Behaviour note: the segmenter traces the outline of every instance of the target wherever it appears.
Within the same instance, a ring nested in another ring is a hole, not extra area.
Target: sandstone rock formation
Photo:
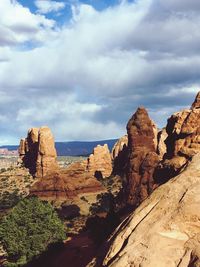
[[[165,139],[166,140],[168,136],[165,128],[164,128],[158,132],[157,141],[158,142],[157,147],[157,153],[160,157],[161,160],[167,151],[167,148],[165,143]]]
[[[57,155],[56,152],[55,148],[53,135],[48,127],[41,127],[40,129],[36,128],[31,128],[28,132],[27,138],[20,141],[19,154],[20,157],[26,168],[28,168],[31,174],[36,177],[43,177],[49,172],[53,171],[58,168],[56,160]]]
[[[126,135],[124,135],[116,142],[112,150],[111,154],[113,162],[113,169],[112,174],[114,175],[118,175],[123,176],[123,175],[125,172],[127,163],[128,153],[128,136]]]
[[[112,172],[112,161],[109,149],[107,144],[103,145],[104,146],[98,145],[96,146],[93,151],[93,154],[90,155],[87,161],[87,171],[97,178],[98,179],[104,178],[110,176]]]
[[[44,200],[51,201],[57,205],[64,203],[80,205],[80,198],[83,194],[96,195],[107,191],[95,177],[100,171],[103,177],[111,174],[112,166],[111,157],[107,145],[94,147],[94,154],[87,159],[80,162],[75,162],[73,163],[65,169],[59,168],[56,162],[54,143],[50,131],[45,128],[40,128],[37,139],[36,136],[37,131],[31,129],[28,136],[31,141],[31,143],[27,137],[28,150],[29,154],[25,153],[25,156],[23,153],[23,140],[21,143],[19,151],[20,151],[25,163],[27,159],[27,155],[29,156],[26,166],[30,166],[34,166],[34,172],[37,179],[30,189],[30,194],[35,195]],[[37,145],[35,150],[29,145],[33,143]],[[35,153],[29,153],[33,151]]]
[[[120,153],[124,148],[128,146],[128,137],[129,136],[125,135],[123,136],[117,141],[112,149],[111,156],[113,160],[117,157],[118,157]]]
[[[87,193],[92,193],[96,192],[97,193],[105,190],[99,181],[96,180],[91,174],[86,171],[87,161],[83,161],[79,162],[76,162],[70,165],[68,168],[52,172],[48,174],[42,179],[38,179],[32,187],[31,192],[32,195],[36,195],[42,199],[57,202],[63,202],[68,200],[72,200],[80,194]]]
[[[137,267],[172,267],[176,266],[183,267],[194,267],[200,266],[200,154],[196,154],[189,166],[180,174],[155,190],[148,199],[145,200],[130,216],[125,219],[107,242],[107,247],[103,255],[91,262],[87,267],[104,267],[128,267],[132,266]]]
[[[155,125],[149,117],[147,111],[143,108],[139,108],[129,121],[127,125],[128,141],[128,158],[126,174],[126,182],[124,186],[124,194],[127,198],[127,202],[132,205],[136,206],[143,200],[152,192],[154,184],[153,177],[154,170],[157,165],[159,160],[159,156],[156,152],[157,148],[157,130]]]
[[[163,161],[158,169],[158,176],[160,176],[159,180],[165,180],[176,175],[186,166],[188,162],[196,153],[200,152],[200,108],[199,110],[200,104],[200,93],[198,93],[194,102],[189,110],[184,110],[176,113],[171,116],[168,120],[166,131],[168,136],[165,142],[167,146],[167,150]]]

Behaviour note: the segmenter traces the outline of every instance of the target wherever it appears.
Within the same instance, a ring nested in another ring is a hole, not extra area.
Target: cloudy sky
[[[189,106],[200,86],[200,0],[139,0],[135,1],[117,0],[20,0],[0,0],[0,144],[17,144],[19,139],[26,135],[27,129],[34,126],[48,125],[52,130],[57,141],[80,140],[95,140],[115,138],[125,133],[125,127],[128,120],[138,106],[145,106],[156,123],[160,127],[164,126],[169,115],[173,112]]]

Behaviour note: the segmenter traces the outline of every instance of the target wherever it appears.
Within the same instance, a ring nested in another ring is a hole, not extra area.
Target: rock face
[[[112,161],[109,149],[107,144],[106,144],[102,146],[100,145],[96,146],[93,151],[93,154],[90,155],[87,161],[87,171],[97,178],[98,179],[104,178],[110,176],[112,172]]]
[[[124,147],[125,149],[128,145],[128,137],[129,136],[125,135],[121,137],[115,144],[112,150],[111,155],[111,156],[113,160],[119,156],[120,152],[124,150]]]
[[[56,160],[57,155],[56,152],[55,148],[53,135],[48,127],[41,127],[40,129],[36,128],[31,128],[28,132],[27,138],[20,141],[19,154],[20,157],[26,168],[28,168],[31,174],[36,177],[43,177],[48,173],[46,172],[51,172],[58,168]]]
[[[123,175],[125,172],[127,163],[128,151],[128,137],[129,136],[125,135],[119,139],[115,144],[112,150],[111,155],[113,162],[113,172],[112,170],[113,175],[118,175],[123,176]]]
[[[135,212],[125,219],[107,242],[107,246],[106,253],[87,266],[127,267],[133,266],[137,267],[141,266],[146,267],[175,267],[173,266],[185,267],[192,266],[190,267],[200,266],[200,154],[196,154],[189,166],[180,174],[155,190],[148,199],[145,200],[135,211]]]
[[[176,113],[171,116],[168,120],[166,131],[168,136],[165,142],[167,146],[167,150],[162,163],[160,166],[160,172],[161,170],[160,176],[164,176],[169,178],[176,175],[186,166],[188,162],[196,153],[200,152],[200,109],[200,93],[198,93],[194,102],[189,110],[185,110]]]
[[[153,177],[154,170],[157,165],[159,160],[159,156],[156,152],[157,146],[157,130],[155,125],[149,117],[147,111],[143,108],[139,108],[129,121],[127,125],[128,141],[128,159],[126,175],[127,180],[124,187],[124,194],[127,198],[127,203],[136,206],[143,200],[152,192],[154,184]]]
[[[162,159],[167,151],[167,148],[165,142],[168,136],[168,135],[165,128],[164,128],[158,132],[157,141],[158,139],[157,149],[157,153],[160,157],[160,159]]]

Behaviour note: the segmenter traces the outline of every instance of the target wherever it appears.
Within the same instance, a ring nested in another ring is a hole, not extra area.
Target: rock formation
[[[167,181],[171,178],[177,175],[183,170],[194,155],[200,151],[200,93],[198,93],[195,100],[190,109],[183,110],[172,115],[168,120],[167,126],[158,132],[156,126],[149,117],[146,110],[143,108],[139,108],[129,121],[127,125],[128,140],[128,144],[124,151],[119,153],[120,157],[116,157],[118,146],[113,149],[114,159],[113,175],[121,175],[124,185],[122,194],[125,198],[125,202],[130,204],[135,207],[139,205],[157,186]]]
[[[80,162],[76,162],[72,164],[67,168],[47,174],[43,179],[38,179],[34,184],[31,189],[31,194],[36,195],[42,199],[57,202],[62,202],[72,200],[80,194],[87,193],[97,193],[105,190],[99,181],[96,180],[91,174],[86,171],[87,161]]]
[[[123,267],[128,267],[132,266],[137,267],[141,266],[146,267],[171,267],[175,266],[184,267],[194,267],[200,266],[200,154],[197,154],[187,168],[180,174],[155,190],[148,199],[145,200],[130,216],[125,219],[107,242],[104,254],[90,263],[87,267]]]
[[[152,192],[154,184],[153,177],[154,170],[157,165],[159,160],[159,156],[156,152],[157,146],[157,130],[155,125],[149,117],[147,111],[143,108],[139,108],[129,121],[127,125],[128,141],[128,158],[126,174],[126,182],[124,186],[124,194],[127,198],[127,202],[132,205],[136,206],[143,200]]]
[[[158,132],[157,141],[158,142],[157,147],[157,153],[160,157],[160,159],[163,159],[164,156],[167,151],[167,148],[165,142],[168,136],[165,128],[164,128]]]
[[[97,178],[98,179],[104,178],[110,176],[112,172],[112,161],[109,149],[107,144],[103,145],[104,146],[98,145],[96,146],[93,151],[93,154],[90,155],[87,161],[87,171]]]
[[[123,136],[117,141],[112,149],[111,156],[113,160],[118,157],[121,151],[128,146],[128,137],[129,136],[125,135]]]
[[[159,180],[163,180],[164,182],[171,177],[176,175],[185,168],[184,167],[189,163],[188,162],[196,153],[200,152],[200,108],[199,110],[200,104],[200,93],[198,93],[195,100],[190,109],[181,111],[174,114],[168,119],[166,130],[168,136],[165,142],[167,146],[167,150],[163,160],[158,169],[157,175],[159,178]]]
[[[27,138],[20,141],[19,154],[20,157],[26,168],[28,168],[31,174],[36,177],[43,177],[49,172],[53,171],[58,168],[56,160],[57,155],[56,152],[55,148],[53,135],[48,127],[41,127],[40,129],[36,128],[31,128],[28,132]]]
[[[125,135],[119,139],[115,144],[112,150],[111,154],[113,162],[113,169],[112,174],[114,175],[118,175],[123,176],[123,175],[125,172],[127,163],[128,151],[128,137],[129,136]]]
[[[39,129],[33,128],[28,131],[28,135],[26,139],[22,139],[20,143],[19,152],[20,157],[26,168],[28,168],[31,174],[37,178],[35,182],[30,189],[30,194],[35,195],[45,200],[52,201],[55,203],[69,202],[73,202],[78,199],[81,194],[93,193],[98,194],[106,191],[100,182],[95,178],[99,174],[103,177],[111,176],[112,166],[111,156],[107,145],[94,147],[94,153],[86,160],[79,162],[75,162],[65,169],[60,169],[56,161],[56,152],[53,137],[49,128],[47,127],[42,127]]]

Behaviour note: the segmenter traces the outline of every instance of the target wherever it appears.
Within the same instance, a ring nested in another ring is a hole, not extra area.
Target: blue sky
[[[200,78],[200,0],[160,0],[114,1],[92,0],[88,1],[36,0],[0,0],[0,7],[0,144],[17,144],[20,138],[26,136],[28,128],[48,125],[52,130],[57,141],[79,140],[95,140],[116,138],[126,133],[126,123],[138,106],[145,106],[148,110],[150,116],[160,128],[166,125],[167,118],[174,112],[190,106],[196,94],[199,90]]]
[[[120,0],[86,0],[82,1],[70,0],[65,1],[61,0],[56,0],[56,2],[64,3],[65,5],[65,7],[60,10],[59,14],[59,16],[57,12],[51,12],[45,15],[50,19],[54,19],[59,23],[57,24],[61,24],[65,23],[71,19],[72,15],[71,8],[71,4],[76,4],[80,3],[89,5],[93,6],[96,10],[101,11],[114,6],[118,5],[120,2]],[[24,6],[29,8],[32,11],[30,12],[36,13],[37,11],[38,10],[34,0],[21,0],[17,2],[21,3]],[[133,0],[131,0],[128,2],[133,2]]]

